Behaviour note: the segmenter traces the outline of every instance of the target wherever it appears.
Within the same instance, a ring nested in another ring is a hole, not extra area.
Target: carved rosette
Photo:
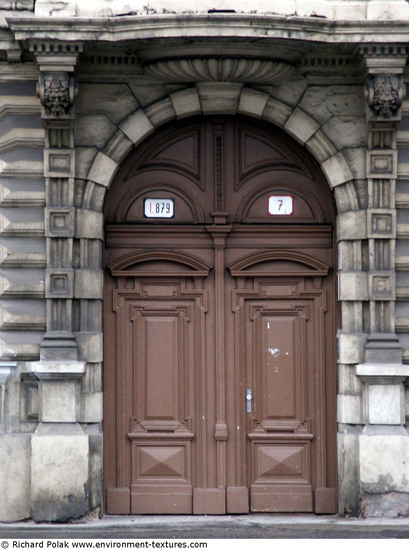
[[[378,119],[390,119],[399,116],[399,112],[405,93],[405,87],[402,76],[383,74],[369,77],[366,88],[366,96],[370,110],[374,117]]]
[[[228,82],[246,82],[275,84],[290,79],[296,68],[289,64],[280,61],[265,59],[222,57],[196,57],[188,58],[165,59],[148,63],[144,67],[144,71],[147,75],[164,81],[176,83],[213,81]]]
[[[49,73],[40,75],[37,91],[44,109],[44,116],[54,118],[66,118],[72,115],[75,95],[75,86],[74,79],[69,73],[61,72]]]

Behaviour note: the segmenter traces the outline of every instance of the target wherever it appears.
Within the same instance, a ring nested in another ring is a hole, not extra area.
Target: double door
[[[279,223],[283,218],[261,218],[260,207],[272,197],[292,197],[301,217],[307,211],[297,194],[283,184],[262,184],[251,200],[243,194],[236,219],[217,206],[217,191],[213,212],[202,215],[176,185],[154,184],[155,176],[151,173],[152,184],[140,182],[141,191],[125,190],[117,212],[125,218],[106,225],[105,352],[104,356],[106,509],[108,513],[213,514],[259,512],[335,512],[334,339],[334,299],[332,226],[313,212],[308,223]],[[181,213],[184,200],[197,220],[143,221],[128,218],[143,209],[147,198],[173,200],[173,207]],[[146,175],[142,167],[130,177],[143,179]],[[174,141],[165,155],[179,154]],[[260,156],[255,161],[266,163]]]

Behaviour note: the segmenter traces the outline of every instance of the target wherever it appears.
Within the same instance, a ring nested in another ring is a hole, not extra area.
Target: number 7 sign
[[[268,215],[292,215],[294,211],[294,202],[292,196],[270,196],[268,200]]]

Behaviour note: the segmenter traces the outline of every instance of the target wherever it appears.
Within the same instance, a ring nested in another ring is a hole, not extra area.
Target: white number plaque
[[[145,198],[144,201],[144,213],[145,217],[150,218],[170,218],[174,217],[174,199]]]
[[[270,196],[268,202],[268,213],[271,215],[292,215],[294,210],[293,205],[293,196]]]

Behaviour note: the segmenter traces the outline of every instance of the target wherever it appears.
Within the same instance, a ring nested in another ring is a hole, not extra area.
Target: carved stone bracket
[[[405,93],[405,86],[402,75],[386,74],[380,74],[368,77],[365,93],[369,108],[372,115],[375,119],[391,119],[400,116],[400,110]]]
[[[74,116],[73,110],[76,88],[74,77],[68,73],[64,72],[52,72],[54,73],[41,74],[37,88],[38,97],[39,95],[43,109],[43,118],[70,118]]]

